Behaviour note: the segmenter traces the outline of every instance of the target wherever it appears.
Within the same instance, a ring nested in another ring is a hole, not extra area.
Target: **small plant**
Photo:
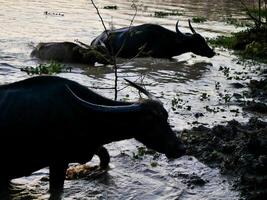
[[[147,149],[144,147],[138,147],[138,152],[136,153],[133,152],[133,158],[136,159],[141,159],[146,153]]]
[[[211,108],[210,106],[206,106],[204,107],[208,112],[213,113],[224,112],[226,111],[222,108],[218,107]]]
[[[177,10],[174,10],[170,12],[156,11],[154,13],[154,17],[163,18],[167,16],[179,16],[184,15],[182,13]]]
[[[219,71],[221,71],[225,74],[223,75],[228,78],[230,73],[230,68],[228,67],[224,67],[226,66],[222,67],[224,66],[220,66]]]
[[[150,164],[152,168],[153,166],[153,168],[158,166],[158,163],[156,162],[151,162]]]
[[[171,102],[172,104],[172,109],[174,112],[177,108],[181,109],[182,107],[181,103],[183,103],[183,100],[182,99],[178,97],[174,97]]]
[[[202,23],[208,20],[206,19],[208,18],[203,17],[199,17],[195,16],[197,17],[193,17],[192,20],[194,23]]]
[[[118,6],[116,5],[108,5],[110,6],[105,6],[102,8],[106,9],[110,9],[117,10],[118,8]]]
[[[46,11],[45,10],[44,15],[48,15],[59,16],[64,16],[64,13],[56,12],[52,12]]]
[[[216,80],[215,85],[215,89],[218,90],[219,90],[221,86],[220,82],[217,82]]]
[[[233,96],[229,94],[225,94],[222,98],[224,99],[225,103],[229,103],[232,97]]]
[[[219,100],[220,103],[223,99],[224,103],[229,103],[233,96],[233,95],[226,93],[227,94],[219,93],[219,96],[222,98],[220,99]]]
[[[224,17],[224,22],[225,20],[227,24],[234,25],[236,27],[244,27],[249,25],[235,18],[233,18],[230,16],[225,18]]]
[[[27,73],[29,75],[45,75],[43,74],[50,75],[59,73],[63,71],[63,65],[59,63],[57,63],[53,61],[47,64],[40,64],[36,67],[26,67],[21,69],[21,71],[23,71]],[[71,68],[69,68],[69,71],[71,71]]]
[[[133,159],[141,159],[146,155],[154,155],[154,156],[158,154],[153,150],[149,149],[148,149],[145,147],[142,146],[137,148],[137,153],[133,152],[132,154],[133,154],[132,158],[133,156]]]
[[[200,100],[203,101],[205,100],[209,100],[210,95],[209,95],[206,93],[202,93],[200,97]]]

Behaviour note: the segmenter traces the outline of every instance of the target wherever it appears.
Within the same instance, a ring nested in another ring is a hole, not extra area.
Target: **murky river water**
[[[176,130],[192,127],[196,124],[203,124],[212,125],[224,122],[234,118],[240,121],[246,121],[250,115],[242,113],[240,107],[232,103],[234,97],[227,100],[227,95],[231,96],[235,93],[241,94],[246,89],[234,89],[230,83],[243,83],[248,81],[247,77],[256,76],[254,70],[262,66],[257,65],[248,66],[236,61],[234,56],[230,52],[217,49],[218,55],[210,59],[194,56],[190,53],[178,56],[171,60],[144,58],[130,61],[124,60],[118,60],[122,64],[119,69],[119,88],[125,87],[122,77],[127,77],[132,80],[142,79],[147,89],[161,99],[169,112],[171,123]],[[107,145],[111,155],[111,167],[107,173],[96,178],[69,181],[65,181],[65,199],[194,199],[238,199],[238,192],[232,190],[226,178],[221,176],[218,170],[209,168],[192,157],[185,156],[174,161],[168,161],[163,155],[155,160],[149,155],[137,160],[132,159],[132,154],[137,152],[136,146],[141,145],[132,140]],[[9,83],[29,77],[19,68],[29,66],[37,66],[38,62],[29,56],[33,46],[40,42],[63,41],[73,41],[77,39],[89,45],[93,38],[102,32],[103,28],[90,1],[82,0],[50,0],[46,1],[32,0],[0,0],[0,84]],[[230,15],[234,18],[246,18],[237,0],[196,1],[190,0],[141,0],[136,2],[138,10],[134,23],[136,25],[144,23],[157,23],[174,31],[177,18],[180,20],[180,31],[189,32],[187,19],[196,16],[203,16],[209,20],[204,23],[193,25],[198,32],[206,37],[214,37],[221,34],[227,34],[240,29],[225,23],[224,19]],[[114,77],[112,67],[108,66],[89,67],[76,65],[72,65],[72,73],[61,73],[60,76],[66,77],[93,88],[102,87],[112,87]],[[98,6],[107,26],[118,28],[128,25],[135,11],[131,8],[132,1],[114,0],[108,1],[99,0],[95,1]],[[39,179],[49,174],[46,168],[30,177],[22,178],[15,182],[26,183],[26,194],[31,193],[37,198],[46,198],[48,183]],[[119,99],[136,100],[138,95],[135,89],[128,88],[119,92]],[[202,186],[187,186],[190,176],[197,176],[208,181]],[[179,16],[169,16],[162,18],[153,17],[156,11],[172,12],[177,10],[183,15]],[[94,89],[108,97],[113,98],[115,91]],[[102,8],[109,5],[118,5],[118,10],[107,10]],[[158,162],[156,167],[150,166],[151,162]],[[197,117],[199,113],[203,113],[204,117]],[[58,16],[52,13],[61,13]],[[18,199],[23,199],[22,194]],[[47,11],[48,15],[43,14]]]

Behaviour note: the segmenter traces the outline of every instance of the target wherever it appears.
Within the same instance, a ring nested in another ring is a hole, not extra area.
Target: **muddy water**
[[[190,53],[178,56],[171,60],[145,58],[132,60],[119,60],[119,88],[123,88],[125,84],[122,78],[126,77],[132,80],[142,81],[146,88],[162,100],[170,115],[170,121],[174,129],[178,130],[200,124],[212,125],[225,122],[234,118],[240,121],[245,121],[254,114],[243,114],[241,109],[235,102],[233,93],[242,94],[246,89],[234,89],[231,84],[236,82],[244,84],[257,75],[253,71],[263,66],[257,65],[246,65],[238,62],[231,52],[216,49],[218,55],[210,59],[195,56]],[[129,140],[107,145],[111,155],[111,165],[109,171],[101,176],[72,181],[66,181],[64,199],[203,199],[238,199],[239,193],[232,190],[228,180],[219,174],[219,170],[209,168],[192,157],[185,156],[173,161],[169,161],[162,155],[156,158],[148,154],[140,159],[133,159],[133,153],[137,153],[137,146],[142,146],[133,140]],[[46,1],[28,0],[0,0],[0,84],[9,83],[29,77],[26,73],[20,71],[20,67],[35,66],[39,63],[29,56],[33,46],[39,42],[60,41],[72,41],[76,39],[89,44],[93,38],[103,31],[101,24],[90,1],[82,0],[71,1],[67,0],[50,0]],[[153,0],[141,0],[136,2],[138,10],[134,23],[136,25],[144,23],[157,23],[173,31],[177,19],[180,20],[180,31],[189,32],[187,19],[196,16],[202,16],[208,18],[208,22],[193,25],[198,32],[206,37],[214,37],[221,34],[227,34],[241,29],[225,23],[224,19],[230,15],[234,18],[246,18],[237,0],[196,1],[188,0],[165,0],[161,1]],[[63,73],[59,75],[79,82],[90,87],[108,97],[114,98],[114,91],[110,90],[96,89],[100,87],[112,87],[114,77],[112,67],[108,66],[89,67],[78,65],[70,65],[73,69],[71,73]],[[109,1],[97,0],[96,2],[108,27],[119,28],[128,25],[135,11],[131,8],[132,1],[115,0]],[[48,174],[48,169],[42,169],[31,176],[19,179],[14,182],[21,184],[24,190],[17,195],[17,199],[39,198],[46,199],[47,195],[48,183],[45,178]],[[119,92],[119,99],[128,100],[136,100],[140,97],[133,88],[127,88]],[[156,11],[172,12],[177,10],[182,16],[169,16],[162,18],[153,17]],[[207,183],[198,186],[190,183],[192,177],[202,178]],[[107,10],[102,8],[109,5],[118,5],[118,10]],[[153,168],[150,163],[157,163]]]

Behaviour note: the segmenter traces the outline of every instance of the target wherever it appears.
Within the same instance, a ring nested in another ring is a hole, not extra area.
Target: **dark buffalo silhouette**
[[[143,57],[149,56],[157,58],[169,58],[188,52],[193,52],[194,54],[211,58],[215,55],[214,51],[209,47],[204,38],[193,29],[189,19],[189,26],[193,34],[188,33],[184,34],[179,31],[178,24],[177,20],[176,27],[176,32],[167,29],[159,25],[153,24],[144,24],[137,26],[128,27],[114,30],[105,31],[97,37],[92,41],[91,45],[95,46],[98,45],[102,45],[107,47],[112,55],[116,55],[120,57],[127,58],[131,58],[136,56]]]
[[[152,98],[149,92],[148,92],[141,87],[131,82],[130,84],[149,96],[149,99],[138,102],[124,102],[116,101],[106,98],[75,82],[67,79],[54,76],[39,76],[9,84],[0,86],[0,143],[1,160],[0,171],[0,186],[3,196],[8,194],[8,185],[10,180],[18,177],[30,175],[33,172],[44,167],[49,166],[50,172],[50,189],[51,199],[55,199],[59,198],[63,188],[66,169],[69,163],[73,162],[84,163],[90,160],[95,153],[100,157],[100,165],[107,167],[109,160],[109,154],[102,145],[115,141],[133,138],[143,143],[148,147],[165,154],[168,158],[177,158],[181,156],[185,153],[185,149],[183,145],[172,130],[168,122],[168,114],[161,102]]]
[[[34,49],[31,53],[31,56],[34,57],[38,58],[42,60],[51,60],[60,62],[77,63],[85,64],[94,65],[95,63],[96,62],[104,64],[112,64],[112,58],[109,53],[107,49],[103,46],[82,46],[75,43],[69,42],[50,42],[46,43],[39,43]]]

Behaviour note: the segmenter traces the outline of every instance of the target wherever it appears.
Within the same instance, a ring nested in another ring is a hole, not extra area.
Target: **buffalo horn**
[[[91,111],[100,112],[104,112],[109,113],[107,112],[114,113],[120,113],[131,112],[140,111],[141,108],[139,104],[137,103],[135,103],[127,105],[109,106],[107,105],[100,105],[86,101],[82,99],[74,93],[74,91],[67,85],[65,85],[65,86],[67,90],[76,101],[81,105],[85,107]]]
[[[131,81],[127,79],[123,79],[126,81],[133,87],[140,91],[141,92],[148,96],[148,98],[156,101],[162,104],[162,102],[157,98],[145,89],[142,87]]]
[[[196,35],[196,32],[192,26],[191,23],[190,18],[188,21],[190,29],[194,35],[195,33]]]
[[[179,20],[177,20],[176,25],[176,33],[181,36],[184,37],[185,35],[179,30],[178,26]]]

